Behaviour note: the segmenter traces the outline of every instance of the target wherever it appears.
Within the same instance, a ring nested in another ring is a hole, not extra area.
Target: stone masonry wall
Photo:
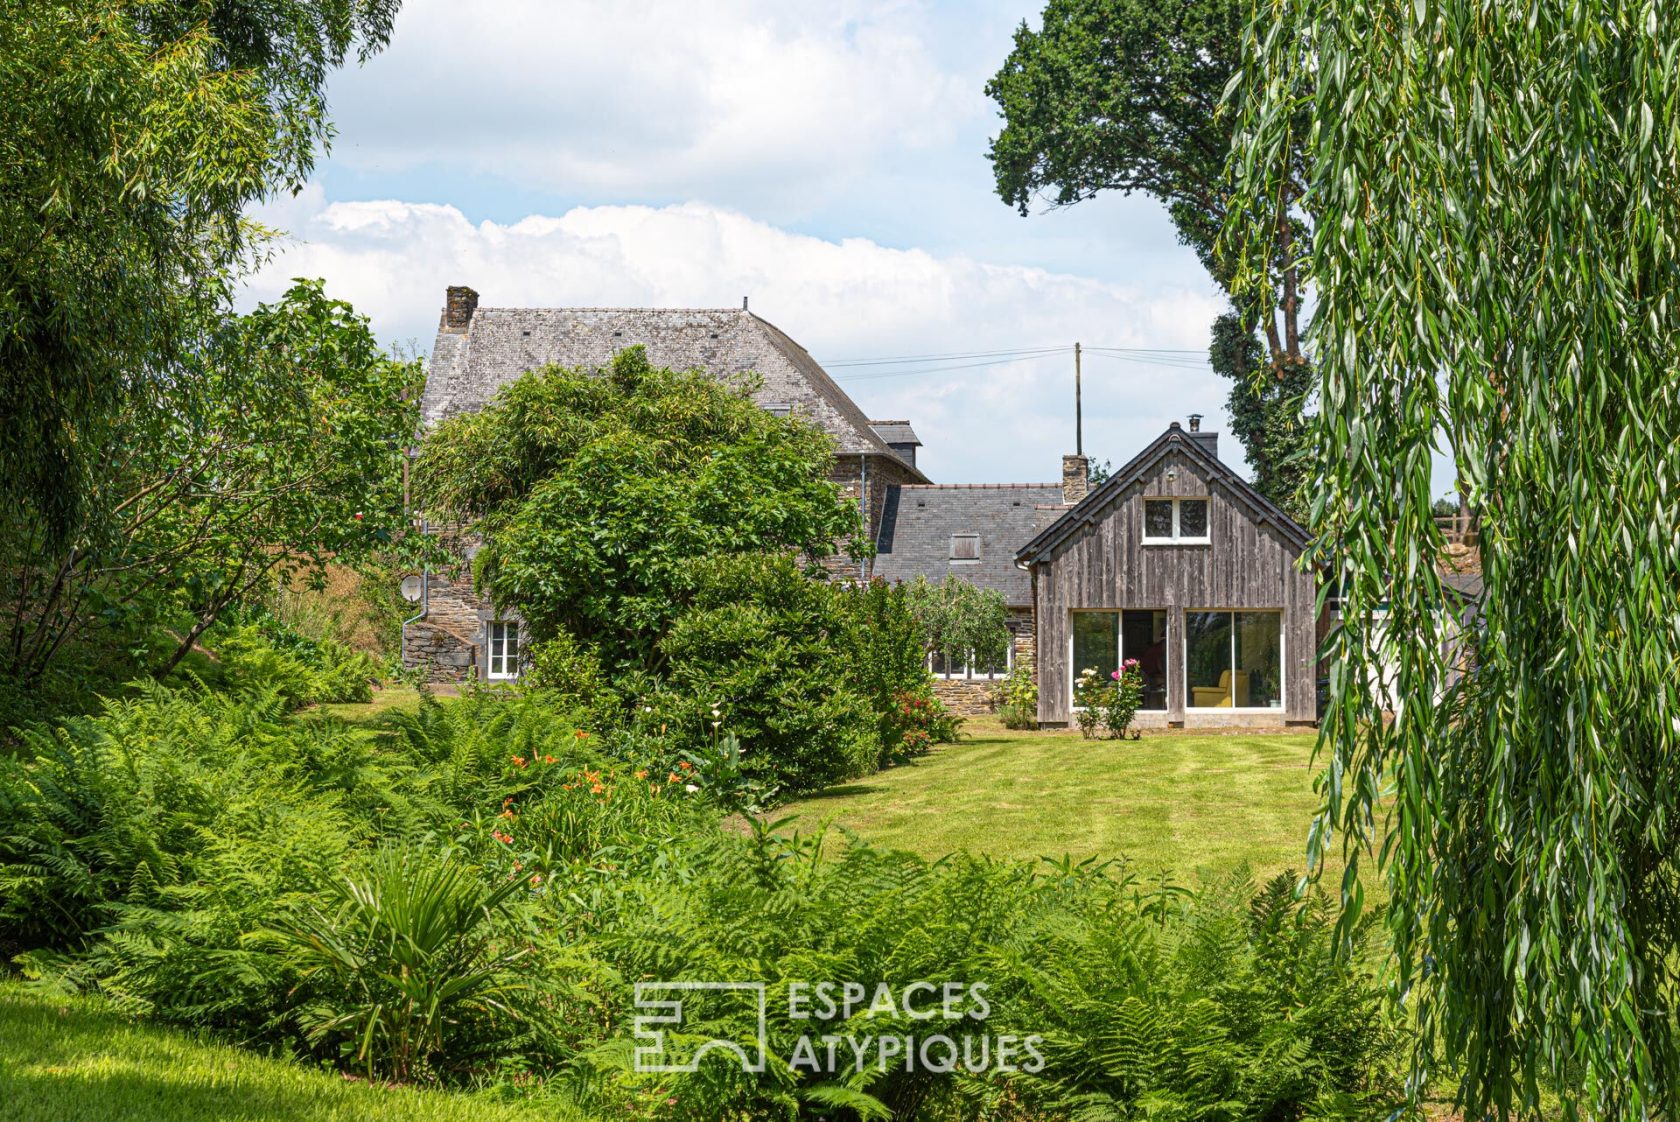
[[[935,676],[933,680],[933,693],[953,713],[963,716],[973,716],[995,712],[997,693],[1004,678],[945,678]],[[1014,665],[1036,674],[1036,631],[1031,608],[1011,608],[1006,624],[1009,630]]]
[[[910,469],[895,457],[846,455],[838,457],[828,479],[840,487],[843,497],[854,504],[862,503],[866,486],[869,495],[863,510],[869,539],[874,542],[880,531],[887,491],[890,486],[916,481]],[[872,565],[867,558],[861,564],[840,553],[825,563],[825,567],[838,578],[849,580],[861,580],[871,575]]]
[[[462,682],[476,676],[484,627],[478,612],[489,605],[472,593],[470,573],[454,577],[434,571],[428,575],[429,592],[426,617],[407,626],[403,660],[406,667],[426,667],[429,681],[443,683]]]

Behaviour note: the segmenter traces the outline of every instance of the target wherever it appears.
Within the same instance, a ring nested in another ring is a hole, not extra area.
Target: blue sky
[[[487,305],[739,306],[741,296],[825,361],[1088,345],[1185,351],[1158,363],[1093,354],[1085,363],[1086,450],[1119,463],[1185,413],[1201,412],[1222,429],[1227,385],[1204,367],[1208,326],[1223,302],[1156,202],[1119,196],[1023,218],[996,198],[985,152],[998,120],[982,86],[1008,52],[1014,27],[1037,16],[1033,4],[730,0],[701,4],[494,2],[469,5],[407,0],[388,51],[335,79],[330,90],[338,138],[304,193],[266,207],[258,217],[288,233],[280,253],[253,281],[248,299],[270,298],[294,275],[318,276],[368,314],[386,341],[429,350],[446,284],[472,284]],[[833,371],[871,417],[911,419],[925,443],[922,462],[937,481],[1053,480],[1072,441],[1072,357],[1064,350],[986,366],[931,361],[916,368],[835,366]],[[1225,458],[1240,463],[1240,448],[1227,436]]]

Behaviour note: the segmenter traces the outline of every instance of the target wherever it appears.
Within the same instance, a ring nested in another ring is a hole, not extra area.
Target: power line
[[[1060,346],[959,353],[914,355],[864,359],[842,360],[822,364],[826,368],[837,368],[946,361],[1046,353],[1070,350],[1069,346]]]
[[[1197,361],[1167,356],[1154,357],[1143,355],[1117,354],[1105,352],[1096,352],[1096,357],[1139,365],[1195,371],[1211,371],[1211,365],[1205,360]],[[1086,348],[1086,353],[1092,353],[1094,348]]]
[[[969,363],[901,370],[836,375],[836,380],[847,381],[874,380],[1008,365],[1023,362],[1034,362],[1072,352],[1071,347],[1059,349],[1053,352],[1021,357],[1005,358]]]

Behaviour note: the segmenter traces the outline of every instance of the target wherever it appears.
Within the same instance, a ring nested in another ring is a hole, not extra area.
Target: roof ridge
[[[668,312],[751,315],[742,309],[730,307],[715,307],[701,308],[673,306],[490,306],[481,305],[475,309],[475,315],[488,311],[501,312],[515,311],[536,312]]]
[[[1059,489],[1063,486],[1060,482],[1018,483],[948,483],[902,484],[903,489],[923,490],[944,489],[1014,489],[1018,490],[1041,489]]]

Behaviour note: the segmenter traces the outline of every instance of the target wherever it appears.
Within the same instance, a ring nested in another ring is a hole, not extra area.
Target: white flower
[[[711,726],[714,730],[720,727],[721,721],[715,720],[711,722]]]
[[[684,789],[691,794],[699,791],[699,787],[694,784],[687,784]]]

